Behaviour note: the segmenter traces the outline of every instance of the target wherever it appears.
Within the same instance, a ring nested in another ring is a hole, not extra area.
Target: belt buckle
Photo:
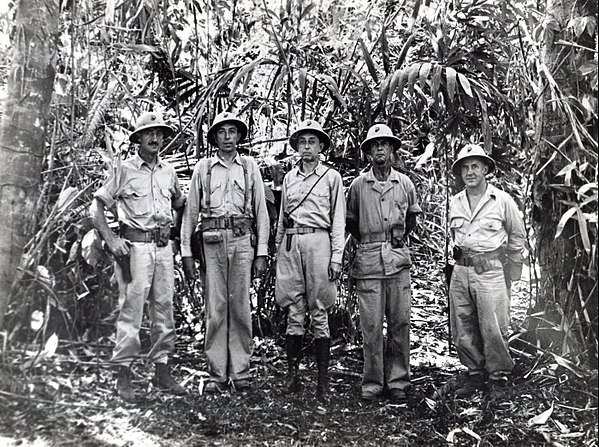
[[[473,265],[472,261],[472,257],[470,256],[464,256],[463,259],[464,266],[466,266],[468,267]]]
[[[158,243],[160,239],[160,229],[159,227],[155,227],[150,234],[151,238],[149,242],[153,242]]]

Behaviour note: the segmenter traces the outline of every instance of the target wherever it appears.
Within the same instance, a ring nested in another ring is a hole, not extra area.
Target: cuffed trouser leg
[[[473,267],[455,266],[450,288],[451,322],[453,338],[461,363],[468,368],[471,373],[483,373],[487,370],[491,379],[511,374],[514,363],[509,352],[508,340],[509,318],[509,297],[506,287],[503,271],[499,261],[490,261],[493,268],[486,272],[480,274],[476,273]]]

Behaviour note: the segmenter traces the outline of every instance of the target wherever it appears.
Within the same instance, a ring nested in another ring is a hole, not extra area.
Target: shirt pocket
[[[486,240],[497,235],[498,233],[502,231],[503,225],[503,221],[498,217],[494,217],[490,216],[481,219],[480,224],[480,229],[479,240]]]
[[[149,187],[139,185],[131,184],[126,187],[121,196],[125,205],[134,216],[143,216],[151,213],[151,209],[150,191]]]
[[[245,204],[245,193],[246,189],[245,186],[245,182],[234,179],[232,183],[232,200],[234,205],[243,209]]]
[[[461,245],[465,231],[466,223],[466,219],[461,217],[453,217],[450,222],[450,228],[451,232],[454,236],[454,240],[457,245]]]
[[[225,191],[224,185],[220,181],[214,182],[213,180],[211,187],[206,191],[210,191],[210,207],[211,209],[220,207],[224,201],[224,197]],[[205,205],[207,208],[207,202]]]
[[[165,212],[169,212],[172,207],[172,203],[173,193],[169,188],[160,188],[160,192],[159,201],[161,209]]]

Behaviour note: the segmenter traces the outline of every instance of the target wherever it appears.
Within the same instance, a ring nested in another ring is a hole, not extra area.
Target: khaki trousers
[[[488,271],[480,274],[476,273],[474,267],[456,265],[453,271],[450,288],[451,323],[452,337],[461,363],[466,366],[471,374],[481,374],[487,371],[490,378],[494,379],[511,374],[514,364],[509,352],[508,339],[508,332],[510,320],[510,300],[506,285],[502,266],[500,260],[494,260],[490,262],[492,268]]]
[[[222,383],[229,379],[238,380],[250,378],[250,364],[252,333],[252,326],[249,289],[251,280],[251,271],[254,258],[254,249],[251,245],[249,234],[235,237],[232,230],[220,230],[223,240],[213,243],[204,243],[206,267],[203,277],[206,311],[206,329],[205,348],[211,381]]]
[[[362,391],[380,394],[386,384],[389,389],[406,389],[410,384],[410,346],[409,341],[411,301],[410,278],[409,268],[405,268],[392,278],[386,279],[357,279],[357,292],[359,303],[361,330],[363,335],[363,343],[364,361],[362,385]],[[387,328],[386,341],[383,331],[383,322],[386,317]]]
[[[115,262],[115,271],[119,289],[119,315],[116,322],[116,344],[113,352],[112,361],[120,364],[129,364],[137,358],[140,353],[141,347],[139,334],[144,313],[144,305],[147,300],[150,323],[150,337],[152,346],[148,355],[149,359],[155,363],[166,363],[169,353],[173,351],[176,337],[173,313],[174,278],[174,265],[172,248],[170,242],[164,247],[159,247],[154,243],[132,243],[130,247],[130,266],[133,280],[129,283],[124,283],[120,268]]]

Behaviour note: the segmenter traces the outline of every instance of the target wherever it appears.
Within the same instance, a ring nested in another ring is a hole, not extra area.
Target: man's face
[[[139,137],[140,147],[140,151],[144,153],[148,156],[156,156],[163,147],[164,143],[164,131],[160,128],[151,128],[142,131]]]
[[[488,167],[486,163],[482,160],[478,158],[470,158],[472,159],[467,159],[462,162],[460,167],[462,180],[463,180],[467,188],[475,188],[481,185],[485,180],[485,176],[488,171]]]
[[[223,123],[217,130],[215,136],[217,145],[220,151],[229,153],[235,151],[238,143],[241,137],[241,132],[240,134],[235,124]]]
[[[318,160],[318,155],[323,148],[325,143],[321,143],[318,136],[314,133],[308,132],[302,132],[299,136],[297,140],[297,146],[298,152],[303,161],[310,163],[312,163]]]
[[[390,142],[386,139],[375,139],[370,145],[370,155],[374,164],[383,165],[390,162],[393,148]]]

